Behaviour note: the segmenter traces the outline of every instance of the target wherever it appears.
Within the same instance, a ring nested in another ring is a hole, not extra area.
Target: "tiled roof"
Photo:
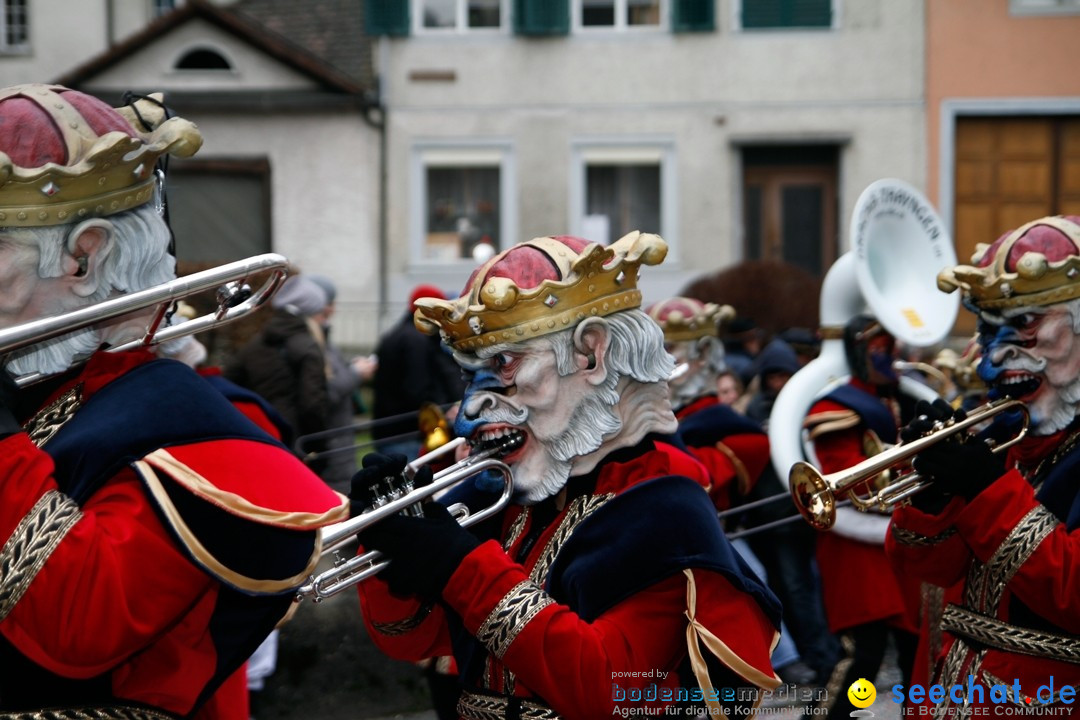
[[[318,57],[338,70],[350,76],[360,85],[371,87],[372,76],[371,43],[364,31],[364,3],[360,0],[242,0],[228,7],[226,11],[246,16]]]

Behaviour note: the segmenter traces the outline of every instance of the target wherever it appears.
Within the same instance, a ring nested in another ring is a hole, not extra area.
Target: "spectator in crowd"
[[[449,354],[442,348],[438,337],[423,334],[416,327],[413,320],[417,300],[424,298],[446,299],[444,293],[433,285],[420,285],[413,289],[409,299],[409,309],[394,326],[387,331],[379,341],[376,351],[378,364],[373,380],[375,425],[372,433],[382,454],[401,454],[413,460],[421,454],[422,442],[420,435],[418,412],[425,403],[433,403],[441,407],[461,400],[464,388],[461,372]]]
[[[275,408],[292,430],[292,435],[283,439],[291,448],[297,437],[323,431],[327,428],[329,415],[329,371],[322,326],[320,319],[328,303],[327,293],[315,282],[302,274],[289,277],[271,300],[272,314],[258,333],[236,355],[226,366],[224,374],[227,379],[262,396]]]
[[[332,340],[330,320],[334,313],[337,288],[330,278],[323,275],[313,274],[306,276],[322,288],[328,299],[326,307],[315,316],[321,327],[329,376],[327,381],[328,401],[327,432],[340,431],[326,437],[325,444],[325,462],[321,463],[320,474],[335,490],[347,493],[350,479],[356,471],[355,452],[349,450],[355,445],[355,433],[343,429],[355,424],[355,417],[360,410],[359,392],[361,384],[372,379],[376,370],[376,361],[367,357],[359,357],[349,360]]]
[[[767,427],[773,404],[785,384],[801,367],[796,353],[786,342],[779,338],[774,338],[762,350],[754,360],[754,374],[758,387],[755,393],[750,399],[745,411],[747,416]]]

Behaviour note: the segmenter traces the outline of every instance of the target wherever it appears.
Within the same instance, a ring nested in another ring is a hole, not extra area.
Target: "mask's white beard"
[[[100,332],[91,327],[38,344],[31,348],[14,353],[8,358],[6,369],[16,376],[38,372],[47,375],[63,372],[77,362],[88,358],[101,344]]]
[[[522,482],[517,488],[521,494],[518,501],[523,504],[533,504],[556,494],[565,486],[571,472],[574,459],[590,454],[602,445],[604,437],[620,432],[622,424],[614,406],[601,390],[586,395],[575,409],[565,429],[555,437],[544,441],[535,441],[545,450],[535,455],[527,470],[522,463]]]
[[[1074,419],[1080,406],[1080,377],[1061,388],[1055,388],[1046,394],[1044,402],[1036,402],[1029,410],[1031,414],[1031,433],[1036,436],[1043,436],[1050,435],[1067,427]],[[1043,383],[1047,382],[1044,376]]]
[[[669,382],[672,405],[676,408],[680,408],[705,395],[715,391],[715,376],[705,371],[699,371],[694,374],[692,370],[690,375],[677,384]]]
[[[1045,375],[1047,364],[1046,358],[1036,358],[1025,353],[1021,353],[1002,362],[1000,366],[1009,370],[1022,371],[1042,376],[1043,392],[1029,407],[1030,419],[1030,431],[1033,436],[1047,436],[1066,428],[1076,416],[1080,400],[1080,378],[1075,379],[1063,387],[1052,387]]]

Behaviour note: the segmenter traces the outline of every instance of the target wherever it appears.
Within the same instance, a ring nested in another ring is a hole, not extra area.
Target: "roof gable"
[[[75,88],[91,85],[110,70],[141,54],[191,23],[201,21],[210,24],[221,33],[235,38],[314,83],[323,92],[347,95],[363,95],[366,88],[358,77],[354,77],[337,68],[324,58],[267,27],[249,13],[217,7],[204,0],[189,0],[184,6],[153,21],[142,30],[54,80],[56,83]],[[260,3],[242,3],[254,6]]]

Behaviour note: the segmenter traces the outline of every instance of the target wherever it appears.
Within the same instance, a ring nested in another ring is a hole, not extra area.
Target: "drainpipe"
[[[375,86],[374,97],[366,104],[363,117],[366,123],[379,132],[378,213],[378,303],[377,326],[378,336],[382,334],[389,301],[388,278],[389,254],[388,223],[388,162],[387,121],[388,111],[383,97],[384,75],[383,70],[388,53],[387,37],[379,37],[379,62],[375,77]]]

